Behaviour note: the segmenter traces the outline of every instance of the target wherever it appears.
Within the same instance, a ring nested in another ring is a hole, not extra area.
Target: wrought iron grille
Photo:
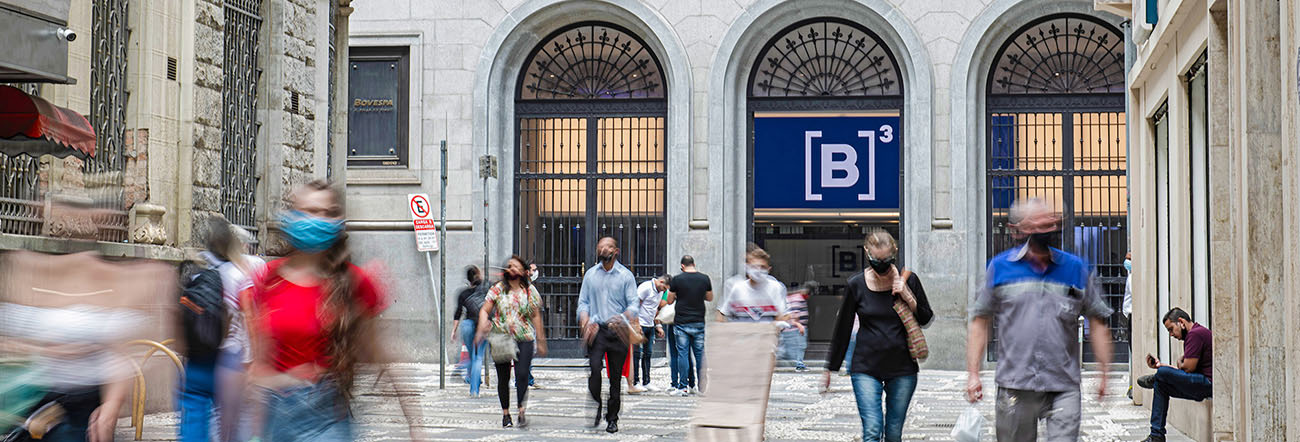
[[[256,139],[260,124],[257,120],[256,99],[261,71],[258,60],[260,27],[262,19],[259,14],[262,0],[226,0],[224,8],[225,25],[224,38],[223,140],[221,155],[222,178],[221,187],[222,214],[232,223],[256,233],[256,199],[258,176],[256,169],[257,153]]]
[[[902,93],[897,64],[890,50],[874,33],[851,22],[833,18],[818,18],[789,27],[771,39],[761,51],[761,60],[752,73],[750,97],[836,97],[859,96],[896,96]]]
[[[119,242],[127,240],[127,215],[124,194],[124,173],[125,169],[124,144],[126,139],[125,112],[128,96],[125,84],[129,31],[127,27],[128,0],[94,0],[92,7],[91,113],[89,119],[96,131],[96,151],[94,157],[85,159],[82,170],[85,178],[86,189],[98,210],[94,217],[99,229],[99,240]]]
[[[996,60],[991,91],[997,94],[1069,94],[1092,93],[1124,93],[1124,39],[1116,29],[1093,18],[1074,15],[1060,15],[1041,20],[1023,28],[1005,44]]]
[[[327,123],[326,174],[327,179],[333,179],[333,172],[332,168],[335,140],[334,128],[336,123],[334,115],[337,104],[335,103],[336,95],[337,56],[336,43],[337,38],[338,0],[328,0],[330,6],[328,24],[329,28],[328,53],[328,78],[328,101],[326,117]]]
[[[1123,53],[1118,53],[1120,73],[1113,75],[1099,65],[1095,70],[1080,70],[1076,61],[1081,57],[1097,60],[1113,60],[1115,54],[1111,49],[1079,52],[1080,48],[1094,48],[1098,42],[1113,42],[1119,37],[1112,27],[1091,18],[1073,15],[1047,17],[1027,26],[1002,46],[989,81],[987,176],[988,237],[987,252],[990,258],[1021,243],[1008,226],[1008,211],[1015,199],[1042,197],[1062,214],[1062,230],[1056,246],[1082,257],[1094,267],[1104,298],[1118,312],[1122,303],[1125,279],[1122,262],[1128,249],[1125,112],[1123,90]],[[1052,70],[1076,78],[1044,83],[1052,93],[1041,93],[1042,87],[1007,86],[1006,78],[1040,78],[1039,68],[1049,63],[1028,63],[1024,55],[1008,65],[1007,53],[1026,54],[1026,47],[1036,60],[1061,60]],[[1127,336],[1117,333],[1115,351],[1116,360],[1127,358]],[[1112,331],[1124,326],[1123,315],[1118,313],[1108,319]],[[988,360],[996,360],[996,334],[992,335]],[[1082,354],[1085,362],[1096,359],[1087,345]],[[1123,51],[1121,38],[1113,51]],[[1052,29],[1073,29],[1065,35]],[[1019,73],[1007,73],[1012,65]],[[1084,342],[1091,341],[1085,330]],[[1111,36],[1098,36],[1103,30]]]
[[[578,86],[570,92],[554,93],[556,88],[522,86],[516,103],[517,123],[515,248],[521,256],[535,261],[541,273],[537,284],[545,302],[545,322],[552,352],[559,357],[576,357],[582,354],[576,313],[577,299],[584,271],[595,264],[595,243],[600,237],[611,236],[619,240],[620,260],[641,282],[665,271],[667,250],[666,220],[667,146],[665,87],[650,80],[622,81],[609,75],[658,76],[658,63],[653,61],[653,72],[647,68],[600,73],[603,84],[620,86],[616,88]],[[573,45],[581,32],[598,37],[582,39],[591,48],[567,52],[566,66],[613,67],[634,57],[639,60],[656,60],[642,43],[623,31],[604,24],[583,23],[557,33],[540,44],[530,60],[556,56],[565,45]],[[521,76],[521,83],[540,81],[537,61],[531,61]],[[600,60],[573,58],[580,54]],[[594,85],[599,83],[566,83],[570,85]],[[580,91],[611,91],[605,94]]]
[[[660,64],[654,53],[639,39],[620,27],[604,23],[581,23],[554,33],[536,48],[526,63],[519,96],[521,100],[548,99],[595,99],[664,98],[665,89]]]

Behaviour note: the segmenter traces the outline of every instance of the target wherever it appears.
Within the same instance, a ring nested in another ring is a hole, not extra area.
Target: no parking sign
[[[439,246],[438,241],[436,224],[432,217],[431,205],[426,194],[408,194],[408,206],[413,220],[416,239],[417,250],[422,252],[437,251]]]

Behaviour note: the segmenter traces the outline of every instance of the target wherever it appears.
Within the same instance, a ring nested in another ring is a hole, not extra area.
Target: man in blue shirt
[[[578,317],[583,339],[587,347],[590,368],[589,383],[590,394],[597,404],[594,426],[598,426],[601,418],[601,372],[607,355],[610,366],[609,375],[610,391],[606,420],[608,424],[606,431],[615,434],[618,430],[617,422],[621,404],[620,391],[623,366],[629,353],[629,343],[617,333],[615,327],[628,327],[634,323],[639,302],[634,274],[616,260],[619,253],[616,239],[606,236],[597,242],[598,265],[586,270],[581,287],[578,302]]]
[[[1113,313],[1101,296],[1090,266],[1078,257],[1053,247],[1051,234],[1059,230],[1059,218],[1045,201],[1034,198],[1015,202],[1010,211],[1009,223],[1026,242],[989,260],[986,285],[970,306],[967,361],[968,377],[967,398],[971,403],[980,400],[984,394],[979,372],[985,352],[990,325],[996,320],[998,348],[996,407],[996,435],[999,442],[1037,440],[1037,422],[1046,420],[1046,441],[1078,441],[1081,416],[1080,367],[1078,339],[1079,316],[1091,318],[1091,342],[1101,370],[1098,395],[1104,397],[1112,344],[1105,320]]]

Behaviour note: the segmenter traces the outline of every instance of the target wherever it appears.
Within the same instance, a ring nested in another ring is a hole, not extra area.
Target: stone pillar
[[[1287,300],[1284,270],[1290,253],[1280,253],[1285,243],[1285,204],[1283,190],[1282,95],[1281,69],[1275,64],[1281,59],[1279,49],[1279,2],[1232,2],[1228,5],[1229,31],[1230,80],[1232,88],[1230,149],[1239,177],[1231,181],[1237,186],[1232,193],[1237,245],[1232,251],[1242,256],[1233,270],[1241,277],[1234,292],[1239,302],[1240,346],[1244,354],[1240,360],[1241,399],[1230,405],[1244,411],[1235,436],[1237,440],[1284,440],[1286,433],[1286,384],[1288,367],[1285,348]]]
[[[334,139],[334,151],[331,156],[330,179],[338,185],[344,185],[347,180],[348,111],[348,105],[349,53],[349,18],[354,9],[350,5],[351,0],[329,0],[340,2],[336,11],[335,34],[331,37],[335,39],[336,56],[335,61],[335,99],[331,106],[333,113],[327,117],[334,120],[333,132],[329,135]],[[413,72],[421,72],[422,67],[412,67]]]
[[[1281,100],[1282,110],[1282,159],[1280,170],[1283,175],[1282,195],[1283,207],[1281,225],[1286,241],[1283,249],[1290,251],[1300,250],[1300,173],[1297,169],[1297,163],[1300,159],[1300,148],[1297,143],[1300,138],[1300,0],[1282,0],[1280,18],[1280,57],[1283,87]],[[1284,253],[1283,285],[1281,294],[1286,310],[1286,324],[1291,325],[1282,327],[1285,333],[1286,361],[1300,361],[1300,330],[1294,326],[1300,318],[1300,260],[1291,253]],[[1286,430],[1282,435],[1288,440],[1300,440],[1300,387],[1297,383],[1300,377],[1294,370],[1288,370],[1285,395],[1287,401],[1285,414]]]
[[[195,14],[194,39],[194,66],[193,103],[192,148],[187,162],[186,155],[179,155],[180,167],[190,167],[192,190],[189,210],[182,209],[179,231],[185,234],[177,244],[183,246],[194,246],[199,238],[206,218],[220,213],[221,157],[222,141],[224,65],[224,13],[222,0],[194,0]],[[185,100],[191,97],[181,97]]]
[[[1211,262],[1221,263],[1233,271],[1216,272],[1211,281],[1212,320],[1210,327],[1214,334],[1214,358],[1221,362],[1214,367],[1215,380],[1213,393],[1216,403],[1224,404],[1213,408],[1212,428],[1215,440],[1233,440],[1237,423],[1241,421],[1242,410],[1235,406],[1240,389],[1238,363],[1242,358],[1240,344],[1240,301],[1236,295],[1240,252],[1236,253],[1235,228],[1232,204],[1237,173],[1235,156],[1230,149],[1231,131],[1231,120],[1224,118],[1209,118],[1208,151],[1219,160],[1208,162],[1210,194],[1210,246]],[[1210,115],[1230,115],[1231,91],[1229,79],[1228,22],[1226,9],[1212,9],[1210,13],[1210,29],[1207,45],[1207,74]]]

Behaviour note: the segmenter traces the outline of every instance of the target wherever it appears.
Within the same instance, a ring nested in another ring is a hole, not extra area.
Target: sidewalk
[[[424,417],[418,422],[435,440],[456,441],[471,440],[564,441],[582,439],[637,441],[684,440],[695,397],[671,397],[659,392],[634,396],[624,395],[621,432],[614,436],[588,427],[592,411],[586,391],[587,372],[578,359],[539,359],[534,371],[539,387],[530,392],[529,417],[531,424],[527,429],[502,429],[495,387],[483,388],[481,398],[469,399],[467,386],[457,377],[448,376],[448,389],[439,391],[437,365],[404,364],[396,368],[396,374],[419,385]],[[830,394],[818,394],[816,386],[822,375],[818,369],[800,373],[781,368],[774,377],[767,419],[766,437],[773,441],[848,441],[860,436],[860,426],[848,377],[834,376]],[[951,440],[949,433],[959,414],[967,406],[962,395],[965,384],[964,371],[923,371],[908,417],[905,439],[918,441]],[[1081,427],[1084,441],[1138,441],[1148,434],[1149,411],[1132,405],[1124,396],[1125,378],[1112,377],[1108,397],[1100,402],[1095,395],[1097,374],[1089,371],[1084,377],[1084,417]],[[357,441],[399,441],[408,439],[406,420],[392,391],[364,391],[358,395],[354,407]],[[144,440],[175,440],[176,413],[147,415]],[[652,372],[655,385],[665,385],[669,372],[660,358]],[[987,399],[978,405],[991,424],[984,429],[992,441],[992,403]],[[129,419],[121,420],[117,440],[133,441],[134,429],[127,427]],[[1172,430],[1169,441],[1191,441]],[[360,386],[374,385],[372,375],[358,380]],[[985,386],[992,386],[992,371],[984,373]]]

